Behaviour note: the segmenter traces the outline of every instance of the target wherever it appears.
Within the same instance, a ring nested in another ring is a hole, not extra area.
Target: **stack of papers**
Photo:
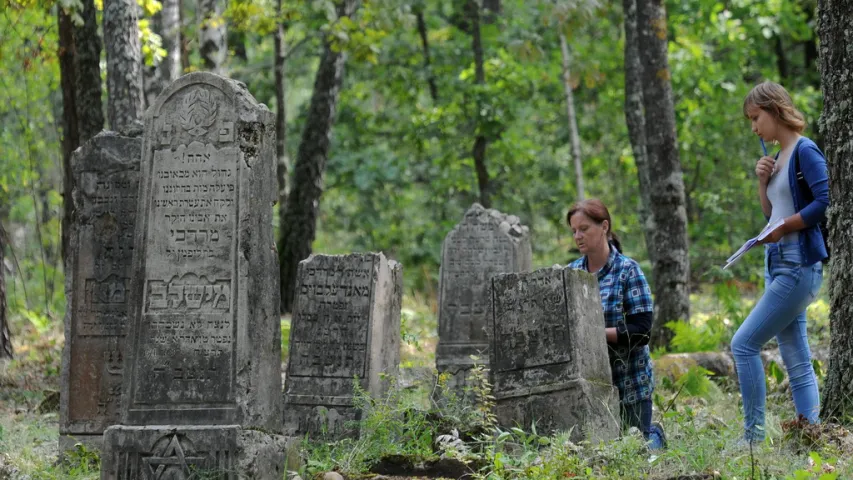
[[[758,244],[759,241],[763,240],[772,232],[783,224],[784,224],[784,219],[780,219],[772,224],[768,224],[761,232],[759,235],[746,241],[731,257],[729,257],[723,269],[725,269],[737,262],[745,253]]]

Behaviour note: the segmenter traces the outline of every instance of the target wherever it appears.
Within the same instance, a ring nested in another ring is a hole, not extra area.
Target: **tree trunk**
[[[161,37],[161,46],[166,52],[165,56],[155,65],[149,66],[143,65],[145,102],[146,107],[152,105],[157,97],[168,85],[179,77],[181,72],[180,27],[179,5],[178,0],[161,0],[162,9],[152,17],[152,30]]]
[[[74,29],[71,17],[64,12],[62,8],[58,8],[58,51],[63,109],[62,114],[62,156],[63,174],[63,213],[61,223],[62,239],[62,256],[64,260],[67,254],[71,221],[74,214],[72,197],[73,181],[70,163],[72,153],[79,145],[79,137],[75,98],[75,71],[76,55],[74,41]]]
[[[108,116],[110,128],[115,131],[122,131],[134,121],[140,119],[143,111],[143,101],[141,49],[137,16],[137,5],[135,0],[104,0],[103,27],[106,48],[108,101]]]
[[[640,199],[639,217],[642,225],[647,252],[650,262],[654,265],[654,260],[652,244],[655,227],[651,211],[649,167],[647,156],[642,84],[642,66],[639,55],[638,44],[636,0],[623,0],[625,39],[624,48],[625,78],[625,102],[624,109],[629,136],[638,176]]]
[[[427,26],[426,25],[423,12],[423,7],[421,6],[415,10],[418,32],[420,37],[424,55],[424,68],[427,76],[427,80],[431,97],[434,103],[438,101],[438,91],[434,75],[431,68],[431,61],[429,47]]]
[[[577,199],[581,201],[585,199],[585,192],[581,154],[580,140],[577,123],[577,119],[570,77],[570,54],[565,36],[561,31],[559,37],[562,57],[563,79],[567,105],[567,110],[568,124],[570,132],[572,154],[574,165],[576,180]]]
[[[774,46],[777,60],[777,68],[779,73],[780,79],[783,83],[787,83],[789,78],[789,73],[788,64],[781,35],[777,34],[775,38]],[[790,84],[788,88],[791,88]]]
[[[222,5],[222,0],[199,0],[198,15],[201,19],[201,24],[199,30],[199,38],[200,52],[204,66],[208,70],[217,74],[223,74],[223,66],[227,56],[227,33],[225,23],[222,17],[223,10]]]
[[[829,243],[833,246],[828,279],[830,302],[830,326],[831,338],[829,367],[824,389],[821,417],[824,421],[834,419],[847,421],[853,413],[853,335],[853,303],[849,299],[853,286],[853,251],[849,248],[841,248],[849,244],[849,233],[853,227],[853,131],[853,110],[848,106],[853,94],[853,84],[849,81],[853,73],[853,29],[850,24],[853,13],[853,3],[843,0],[819,0],[820,70],[823,88],[824,104],[821,123],[829,169],[831,209],[829,217]]]
[[[643,101],[645,109],[645,126],[649,167],[651,212],[655,228],[651,247],[654,251],[653,280],[655,299],[654,323],[651,336],[653,346],[667,346],[673,333],[663,326],[670,321],[687,321],[689,317],[689,266],[687,224],[683,176],[678,152],[673,100],[667,56],[668,43],[665,6],[662,0],[637,0],[637,21],[640,57],[643,67]]]
[[[161,30],[162,46],[166,53],[159,66],[161,73],[161,78],[166,85],[178,79],[181,75],[183,70],[181,62],[181,31],[180,4],[179,0],[161,0],[163,8],[160,13],[160,24]]]
[[[279,22],[274,36],[275,64],[274,70],[275,76],[275,87],[277,108],[276,113],[276,145],[279,213],[279,231],[282,243],[284,239],[283,235],[288,192],[288,181],[289,159],[287,149],[287,126],[286,103],[286,83],[285,70],[286,66],[285,51],[286,47],[285,40],[285,26]],[[277,12],[282,10],[282,0],[277,0]]]
[[[311,255],[323,185],[323,177],[331,141],[331,137],[340,90],[344,77],[345,54],[340,51],[335,51],[327,40],[324,47],[324,52],[317,70],[311,101],[295,163],[293,185],[288,197],[282,225],[282,234],[280,254],[281,312],[291,312],[294,302],[297,269],[299,262]],[[337,4],[338,17],[351,16],[357,5],[357,0],[340,0]]]
[[[70,163],[72,152],[80,145],[101,131],[104,124],[101,96],[100,58],[101,46],[96,17],[97,12],[93,0],[82,0],[82,10],[78,12],[83,20],[83,24],[77,27],[68,15],[60,8],[58,14],[59,56],[63,105],[62,135],[63,167],[62,253],[64,259],[68,250],[69,233],[70,223],[74,216],[73,202],[71,197],[74,186]]]
[[[180,53],[181,71],[187,71],[190,67],[190,39],[179,30],[178,36]],[[187,25],[186,21],[185,8],[182,0],[178,0],[178,8],[179,26]]]
[[[76,53],[75,74],[75,100],[76,114],[79,130],[79,144],[83,144],[101,131],[104,127],[104,117],[101,97],[102,93],[102,87],[100,67],[101,41],[98,31],[94,0],[82,0],[83,8],[81,15],[84,20],[84,25],[73,28]]]
[[[12,358],[13,354],[11,339],[11,335],[8,323],[5,278],[5,268],[4,257],[6,245],[6,234],[2,223],[0,223],[0,359],[5,358]]]
[[[482,109],[478,99],[475,113],[474,124],[477,132],[472,152],[477,178],[481,205],[487,208],[491,207],[490,190],[490,183],[486,160],[486,152],[488,141],[484,132],[480,131],[480,113]],[[466,16],[470,24],[475,67],[475,84],[480,85],[485,85],[484,56],[480,31],[480,8],[477,0],[468,0],[466,4]]]

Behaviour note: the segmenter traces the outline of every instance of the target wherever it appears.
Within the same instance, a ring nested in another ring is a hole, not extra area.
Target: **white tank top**
[[[772,213],[769,222],[771,224],[778,220],[786,218],[796,213],[794,205],[792,193],[789,182],[789,170],[791,167],[791,161],[792,154],[786,158],[779,158],[776,163],[776,172],[771,178],[766,191],[768,199],[772,206]],[[792,232],[784,236],[779,243],[798,243],[799,239],[799,232]]]

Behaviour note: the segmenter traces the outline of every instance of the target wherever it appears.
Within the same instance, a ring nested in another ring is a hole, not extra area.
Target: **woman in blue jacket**
[[[789,93],[781,86],[772,82],[765,82],[753,88],[744,101],[743,112],[751,122],[753,132],[766,142],[777,142],[781,148],[775,157],[764,156],[758,160],[755,170],[758,177],[758,194],[763,212],[771,224],[783,221],[763,242],[765,246],[765,292],[734,336],[731,345],[736,364],[744,410],[744,443],[762,442],[765,437],[765,376],[759,353],[763,345],[775,336],[788,374],[796,412],[813,424],[819,421],[819,395],[807,339],[805,308],[816,298],[822,282],[822,262],[829,255],[819,226],[829,204],[828,173],[825,157],[813,141],[801,135],[805,127],[804,117],[794,106]]]

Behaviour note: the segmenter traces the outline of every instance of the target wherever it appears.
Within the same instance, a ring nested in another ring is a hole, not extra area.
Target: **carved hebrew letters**
[[[238,148],[222,144],[222,130],[233,132],[234,122],[223,119],[231,110],[222,92],[209,86],[193,85],[178,92],[165,104],[162,125],[171,132],[169,145],[158,146],[152,151],[148,192],[145,271],[142,304],[143,312],[138,345],[138,383],[132,401],[140,405],[185,407],[227,405],[234,400],[234,359],[236,318],[235,305],[236,273],[235,268],[239,204],[240,166]]]
[[[122,137],[112,132],[104,132],[85,144],[73,155],[72,173],[76,187],[72,198],[76,211],[70,230],[72,234],[67,263],[66,353],[63,357],[60,403],[60,434],[62,438],[73,437],[80,441],[97,443],[100,435],[107,426],[118,422],[124,359],[125,337],[128,332],[129,298],[139,175],[138,165],[141,154],[141,137]],[[66,442],[60,442],[61,448],[65,448]]]
[[[290,375],[296,376],[338,377],[351,379],[355,376],[364,377],[365,359],[370,311],[373,263],[369,256],[358,265],[330,262],[317,262],[307,265],[297,287],[298,307],[294,314],[297,318],[293,322]]]
[[[284,430],[287,435],[309,435],[336,438],[356,433],[352,420],[358,420],[360,414],[353,401],[355,381],[371,395],[381,394],[381,374],[396,374],[399,359],[399,315],[401,288],[401,267],[380,254],[352,254],[343,256],[314,255],[300,263],[297,279],[295,307],[291,324],[290,348],[284,406]]]

